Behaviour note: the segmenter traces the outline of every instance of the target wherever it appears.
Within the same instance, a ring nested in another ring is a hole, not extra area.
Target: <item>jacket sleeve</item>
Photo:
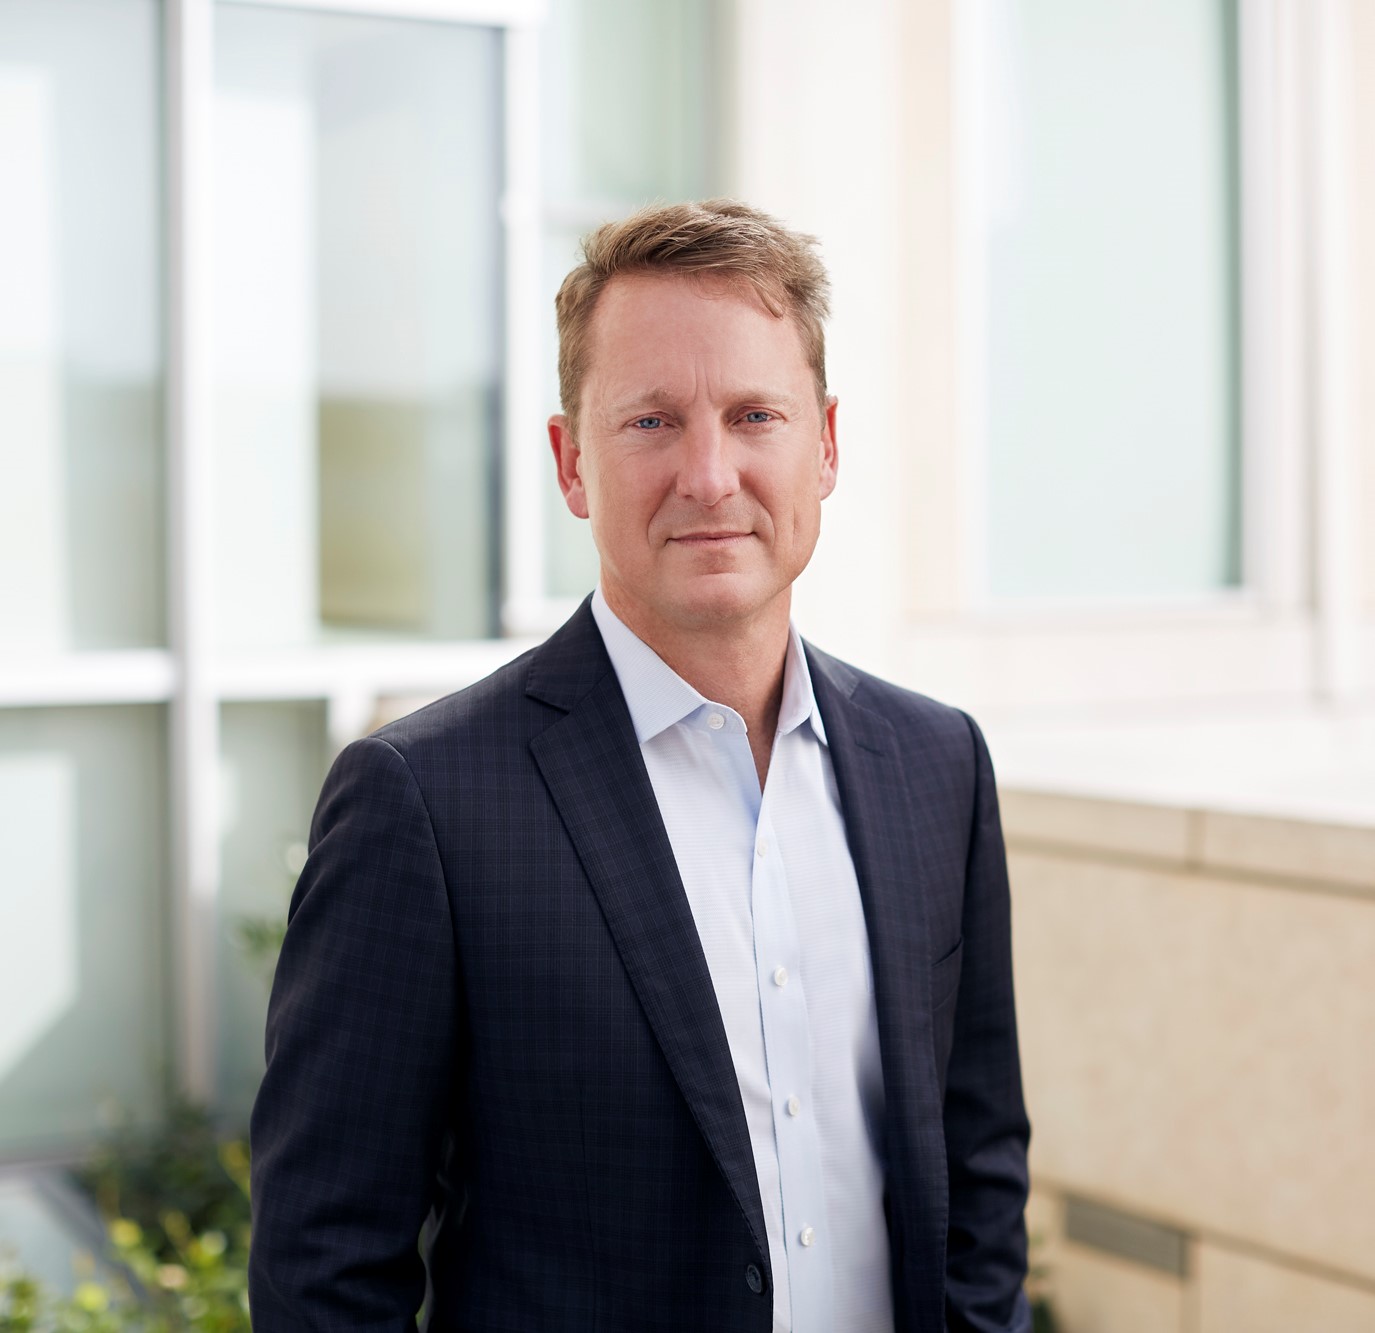
[[[1027,1259],[1024,1211],[1028,1189],[1027,1153],[1030,1131],[1023,1100],[1013,991],[1009,883],[993,771],[987,746],[977,724],[966,716],[973,742],[975,769],[975,805],[967,863],[962,925],[964,948],[944,1106],[950,1206],[946,1264],[947,1324],[950,1333],[1030,1333],[1032,1316],[1023,1290]]]
[[[417,1242],[430,1205],[459,1062],[459,984],[453,929],[440,858],[424,798],[403,755],[382,739],[365,738],[342,751],[325,781],[312,824],[309,855],[293,895],[267,1017],[265,1073],[251,1121],[253,1234],[250,1255],[250,1306],[255,1333],[297,1333],[346,1328],[357,1333],[413,1333],[426,1282]]]

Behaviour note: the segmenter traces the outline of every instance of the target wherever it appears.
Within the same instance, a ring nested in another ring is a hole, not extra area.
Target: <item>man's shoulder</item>
[[[383,725],[370,734],[404,751],[437,740],[446,742],[474,727],[484,729],[498,723],[511,724],[523,710],[531,661],[538,649],[529,649],[476,682],[441,697]]]
[[[972,754],[971,737],[980,737],[977,725],[969,714],[958,707],[868,672],[826,652],[807,641],[806,648],[814,683],[819,676],[823,686],[819,696],[824,722],[827,696],[846,700],[852,706],[879,717],[908,744],[933,745]]]
[[[523,744],[561,715],[611,667],[586,602],[567,622],[543,643],[534,646],[476,682],[444,696],[378,728],[371,734],[409,757],[439,750],[452,753],[456,745]]]
[[[958,707],[869,672],[819,648],[808,640],[806,646],[810,665],[814,671],[819,667],[833,685],[840,685],[856,703],[887,713],[943,720],[948,723],[962,720],[967,715]]]

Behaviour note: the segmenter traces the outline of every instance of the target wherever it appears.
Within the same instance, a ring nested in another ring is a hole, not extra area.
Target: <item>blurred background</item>
[[[976,713],[994,750],[1012,873],[1017,985],[1032,1144],[1036,1294],[1061,1333],[1375,1330],[1375,4],[1370,0],[21,0],[0,0],[0,1260],[99,1307],[101,1220],[134,1211],[126,1173],[74,1183],[68,1169],[125,1142],[156,1158],[194,1116],[230,1179],[259,1074],[270,957],[331,755],[379,722],[474,680],[555,628],[596,580],[593,548],[558,496],[542,423],[557,406],[552,297],[586,230],[645,202],[734,194],[819,237],[836,286],[828,374],[840,401],[841,480],[795,606],[800,628],[823,648]],[[203,1222],[183,1198],[148,1269],[130,1231],[115,1265],[168,1292],[235,1251],[238,1222]]]

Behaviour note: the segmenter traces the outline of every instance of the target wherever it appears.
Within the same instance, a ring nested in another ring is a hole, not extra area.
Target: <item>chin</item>
[[[768,607],[780,594],[755,587],[741,586],[742,581],[729,575],[714,575],[698,581],[697,586],[665,601],[665,610],[674,622],[687,628],[703,629],[749,619]]]

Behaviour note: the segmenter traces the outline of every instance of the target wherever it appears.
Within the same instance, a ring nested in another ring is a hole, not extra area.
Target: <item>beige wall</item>
[[[1031,1223],[1047,1237],[1046,1256],[1067,1333],[1098,1329],[1375,1331],[1375,1043],[1375,986],[1375,831],[1011,791],[1003,797],[1013,885],[1016,981],[1037,1200]],[[1112,1250],[1065,1239],[1064,1204],[1068,1197],[1106,1206],[1126,1224],[1177,1236],[1187,1260],[1172,1274]],[[1345,1311],[1336,1323],[1292,1312]]]
[[[1169,1272],[1065,1237],[1066,1201],[1059,1193],[1042,1189],[1034,1193],[1027,1217],[1034,1237],[1033,1252],[1045,1272],[1037,1291],[1050,1301],[1058,1333],[1371,1333],[1375,1328],[1375,1289],[1285,1262],[1281,1257],[1234,1248],[1226,1243],[1197,1237],[1185,1240],[1183,1272]]]

